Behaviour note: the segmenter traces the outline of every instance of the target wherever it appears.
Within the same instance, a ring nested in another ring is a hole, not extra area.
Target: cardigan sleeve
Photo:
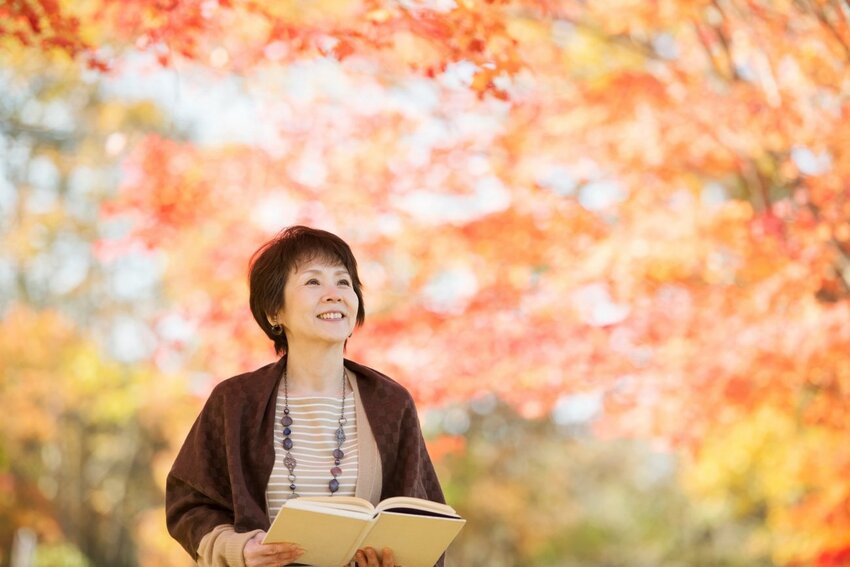
[[[445,504],[445,498],[428,452],[420,425],[419,417],[412,398],[408,394],[405,398],[404,407],[399,425],[400,431],[398,442],[396,458],[396,465],[391,476],[390,485],[384,488],[382,499],[392,496],[401,495],[425,499]],[[435,567],[444,567],[445,553],[435,562]]]
[[[388,486],[384,487],[382,499],[393,496],[408,496],[426,499],[445,504],[445,499],[437,476],[428,452],[420,424],[418,415],[412,398],[407,394],[399,425],[398,443],[394,459],[395,465],[389,480]]]
[[[166,485],[166,521],[169,532],[184,548],[191,555],[194,560],[198,560],[198,550],[202,538],[217,526],[223,524],[232,524],[234,520],[231,512],[185,481],[169,473]]]
[[[221,442],[224,437],[223,395],[220,388],[216,387],[190,430],[166,480],[166,521],[169,532],[194,559],[198,560],[198,549],[202,538],[217,526],[224,524],[234,524],[234,519],[226,468],[226,450]]]
[[[263,532],[258,529],[242,533],[236,533],[232,525],[219,525],[203,537],[199,545],[197,562],[199,567],[245,567],[243,551],[246,543],[257,534]]]
[[[423,494],[422,498],[441,503],[446,503],[442,489],[428,452],[415,406],[411,401],[409,408],[405,415],[406,419],[410,421],[410,430],[416,433],[403,437],[399,454],[414,462],[408,465],[408,470],[416,470],[413,492]],[[446,554],[444,553],[436,562],[435,567],[444,567]],[[409,447],[404,446],[409,443]]]

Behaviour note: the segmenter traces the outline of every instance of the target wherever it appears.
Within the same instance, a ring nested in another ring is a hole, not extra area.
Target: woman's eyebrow
[[[309,269],[302,272],[300,273],[305,274],[321,274],[324,272],[323,271],[316,269]],[[345,269],[339,269],[334,272],[334,275],[345,274],[343,275],[347,275],[350,273]]]

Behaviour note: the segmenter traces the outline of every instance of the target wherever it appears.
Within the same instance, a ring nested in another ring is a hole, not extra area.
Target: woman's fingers
[[[368,547],[364,549],[358,550],[355,556],[357,567],[394,567],[394,557],[392,551],[388,548],[384,548],[380,556],[373,548]]]
[[[246,567],[277,567],[294,562],[299,556],[303,554],[303,550],[295,544],[288,543],[262,544],[263,532],[255,536],[246,543],[243,553]]]
[[[356,556],[357,567],[379,567],[376,559],[376,554],[372,548],[366,548],[357,551]]]

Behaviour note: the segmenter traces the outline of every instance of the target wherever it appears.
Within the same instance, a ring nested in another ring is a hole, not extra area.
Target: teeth
[[[340,319],[344,316],[340,313],[326,313],[318,316],[319,318],[324,319]]]

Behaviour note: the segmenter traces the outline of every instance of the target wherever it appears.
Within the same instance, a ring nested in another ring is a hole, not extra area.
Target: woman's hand
[[[297,544],[289,543],[262,544],[262,540],[265,536],[265,532],[260,532],[248,541],[243,550],[243,555],[246,567],[279,567],[292,563],[305,552],[300,548]]]
[[[380,556],[372,547],[358,550],[355,555],[354,559],[356,563],[357,567],[394,567],[394,557],[391,549],[385,547]]]

